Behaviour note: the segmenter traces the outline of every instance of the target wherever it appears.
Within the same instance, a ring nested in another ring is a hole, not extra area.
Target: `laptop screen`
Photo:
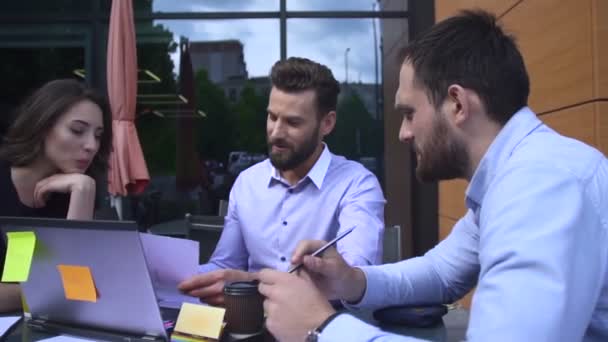
[[[22,288],[32,319],[36,320],[102,330],[122,332],[134,335],[167,338],[147,267],[136,224],[132,222],[100,221],[73,221],[57,219],[13,218],[0,218],[0,228],[3,238],[7,239],[7,232],[32,232],[35,236],[35,246],[28,279],[22,283]],[[83,273],[93,281],[94,291],[83,298],[84,290]]]

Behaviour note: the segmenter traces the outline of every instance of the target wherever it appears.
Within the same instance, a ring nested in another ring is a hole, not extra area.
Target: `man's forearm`
[[[347,278],[349,278],[345,287],[345,291],[341,299],[345,301],[354,305],[361,301],[365,293],[367,286],[367,280],[364,272],[360,269],[355,266],[352,270],[351,275]]]

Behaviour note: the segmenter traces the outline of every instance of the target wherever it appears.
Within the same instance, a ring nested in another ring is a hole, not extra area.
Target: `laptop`
[[[97,340],[122,341],[167,341],[168,337],[148,269],[136,224],[132,222],[104,221],[80,221],[57,219],[0,217],[0,230],[5,241],[7,232],[30,231],[35,233],[36,243],[28,280],[20,284],[30,310],[25,319],[29,327],[55,333],[78,335]],[[89,267],[98,294],[97,302],[67,300],[57,265],[73,265]],[[175,319],[178,310],[165,310],[166,319]]]

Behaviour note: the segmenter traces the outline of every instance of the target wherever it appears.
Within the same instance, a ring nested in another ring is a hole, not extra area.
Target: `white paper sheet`
[[[64,335],[60,335],[54,337],[40,340],[37,342],[76,342],[85,341],[89,342],[94,340],[82,338]]]
[[[14,324],[22,317],[20,316],[8,316],[4,317],[0,317],[0,336],[7,332],[11,327]]]
[[[177,289],[177,285],[184,280],[198,273],[199,245],[198,241],[189,240],[144,233],[140,233],[141,240],[148,267],[159,304],[163,307],[180,308],[182,302],[200,303],[198,299],[183,294]]]

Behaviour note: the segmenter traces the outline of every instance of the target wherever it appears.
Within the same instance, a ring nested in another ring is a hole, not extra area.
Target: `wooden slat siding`
[[[596,107],[595,103],[589,103],[554,112],[540,115],[539,118],[546,124],[561,134],[567,136],[577,139],[593,146],[599,146],[599,141],[596,132],[596,126],[595,122],[596,118]]]
[[[465,200],[465,192],[469,183],[464,180],[451,180],[449,181],[441,181],[439,184],[439,215],[454,219],[458,219],[466,213]]]
[[[595,108],[597,121],[598,143],[598,149],[602,151],[604,155],[608,156],[608,101],[595,102]]]
[[[435,1],[435,13],[436,21],[439,21],[455,14],[462,9],[471,9],[478,8],[486,10],[500,16],[521,1],[518,0],[446,0],[441,1]]]
[[[593,77],[591,21],[591,0],[525,0],[519,4],[505,16],[501,20],[507,30],[515,35],[524,58],[530,78],[531,88],[529,103],[537,113],[542,113],[592,100],[593,96]]]
[[[608,1],[604,0],[592,0],[592,16],[594,64],[593,63],[594,68],[595,82],[594,86],[595,90],[594,94],[596,99],[601,99],[608,100],[608,16]]]
[[[441,241],[447,237],[451,231],[453,226],[454,226],[457,221],[451,218],[440,215],[439,218],[439,240]]]

